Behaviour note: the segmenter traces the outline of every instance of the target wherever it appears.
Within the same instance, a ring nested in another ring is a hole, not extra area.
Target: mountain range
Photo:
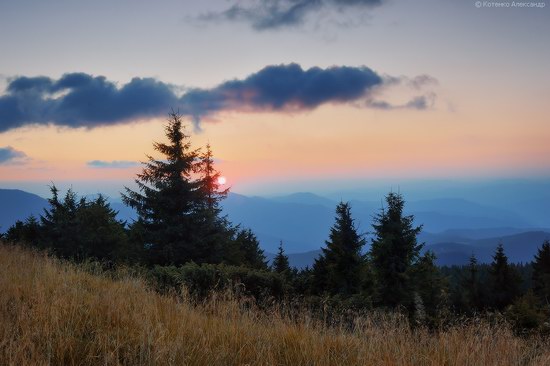
[[[489,262],[496,246],[501,241],[511,261],[518,262],[530,261],[537,249],[545,239],[550,239],[550,229],[538,227],[536,223],[547,221],[543,216],[532,220],[512,210],[455,198],[439,198],[406,202],[406,214],[413,214],[417,225],[422,224],[423,228],[418,241],[426,243],[425,248],[434,251],[439,265],[465,264],[474,253],[480,262]],[[269,260],[273,257],[281,240],[292,265],[301,268],[312,264],[324,244],[334,220],[334,211],[338,201],[306,192],[302,192],[284,196],[268,197],[246,196],[231,192],[223,204],[223,212],[231,222],[250,228],[255,232]],[[44,198],[20,190],[0,189],[0,232],[5,231],[17,220],[22,220],[31,215],[39,216],[48,205]],[[358,230],[365,235],[369,244],[373,217],[381,210],[382,202],[362,200],[351,200],[352,211]],[[129,221],[135,219],[135,212],[113,198],[110,205],[119,212],[119,219]]]
[[[43,213],[44,208],[48,206],[48,201],[39,196],[23,191],[15,189],[0,189],[0,232],[4,232],[18,220],[24,220],[32,214],[38,217]]]

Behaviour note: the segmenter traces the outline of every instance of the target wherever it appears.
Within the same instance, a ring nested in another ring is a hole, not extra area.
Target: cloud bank
[[[71,73],[63,75],[59,80],[53,80],[47,77],[17,77],[9,82],[6,95],[0,96],[0,132],[30,124],[45,124],[52,123],[60,126],[77,127],[93,127],[116,124],[132,119],[157,116],[166,112],[170,107],[178,103],[171,86],[150,78],[134,78],[128,83],[119,88],[102,76],[94,76],[83,73]]]
[[[23,163],[27,159],[27,155],[23,152],[15,149],[10,146],[0,147],[0,165],[15,164],[19,164]]]
[[[222,20],[246,22],[251,24],[254,29],[259,30],[275,29],[302,25],[305,21],[308,15],[317,13],[323,10],[327,10],[333,12],[343,12],[347,10],[356,12],[371,8],[382,4],[384,0],[246,0],[237,2],[224,11],[220,12],[211,12],[198,17],[204,21],[217,21]]]
[[[120,86],[102,76],[95,76],[83,73],[67,73],[57,80],[42,76],[34,77],[21,76],[10,80],[4,95],[0,95],[0,132],[30,125],[53,125],[76,128],[91,128],[126,123],[133,120],[164,116],[171,108],[179,110],[182,115],[191,117],[198,129],[202,119],[224,111],[279,112],[295,112],[311,110],[325,104],[341,104],[372,100],[376,91],[385,86],[396,84],[396,78],[383,77],[367,67],[335,66],[323,69],[318,67],[304,69],[297,64],[267,66],[243,79],[229,80],[209,89],[191,88],[182,95],[178,95],[176,87],[151,78],[134,78],[129,82]],[[401,107],[420,109],[426,108],[428,104],[421,96]],[[383,102],[372,102],[364,104],[375,108],[392,109],[391,104]]]
[[[289,112],[311,110],[327,103],[343,103],[355,101],[366,95],[375,87],[383,84],[383,80],[377,73],[366,67],[332,67],[325,69],[313,67],[304,71],[298,64],[289,64],[266,67],[242,80],[234,80],[225,82],[212,89],[192,89],[182,96],[180,100],[183,113],[192,116],[196,122],[201,118],[222,110],[243,111],[268,111]]]

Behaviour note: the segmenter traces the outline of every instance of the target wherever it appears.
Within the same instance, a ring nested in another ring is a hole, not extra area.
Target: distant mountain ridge
[[[423,224],[423,230],[419,236],[419,241],[424,243],[438,255],[440,264],[460,264],[465,262],[474,251],[481,261],[490,261],[493,249],[501,239],[512,261],[530,261],[536,249],[548,235],[549,229],[536,227],[528,220],[513,211],[476,203],[461,199],[444,198],[406,202],[407,213],[414,214],[416,223]],[[334,211],[337,201],[307,192],[300,192],[294,194],[269,198],[246,196],[231,192],[223,204],[223,213],[227,215],[230,221],[252,229],[259,238],[262,248],[268,253],[275,253],[281,240],[292,263],[297,266],[311,265],[325,243],[334,220]],[[6,230],[17,220],[25,220],[31,213],[38,217],[48,205],[47,200],[34,194],[14,189],[0,189],[0,232]],[[378,213],[382,202],[352,200],[352,213],[359,231],[367,235],[371,232],[372,217]],[[112,207],[119,212],[118,218],[130,222],[136,217],[135,212],[117,200],[110,200]]]
[[[37,195],[20,190],[14,189],[0,189],[0,232],[4,232],[18,220],[24,220],[31,215],[35,215],[37,217],[42,214],[44,209],[48,206],[47,200]]]
[[[528,263],[532,261],[538,249],[545,240],[550,240],[550,231],[531,231],[518,234],[501,237],[497,237],[473,240],[468,243],[444,242],[424,245],[423,252],[430,250],[437,256],[437,265],[467,265],[472,254],[476,256],[478,263],[488,263],[492,262],[492,258],[499,243],[502,243],[506,254],[510,262],[517,263]],[[312,267],[315,259],[320,255],[321,250],[315,250],[302,253],[294,253],[288,254],[290,265],[298,268]],[[275,254],[266,252],[266,256],[270,262],[274,258]]]
[[[529,231],[521,233],[505,236],[473,240],[466,244],[462,243],[445,242],[430,245],[425,248],[432,250],[436,255],[438,264],[443,265],[466,264],[470,256],[474,253],[479,263],[491,263],[497,244],[502,243],[506,254],[511,262],[518,263],[527,263],[533,261],[534,256],[545,240],[550,240],[550,231]]]
[[[285,247],[288,253],[297,253],[317,250],[323,246],[334,220],[334,212],[337,202],[327,198],[309,193],[302,192],[290,195],[271,198],[251,197],[231,193],[223,203],[223,209],[231,221],[252,228],[259,238],[263,248],[270,252],[276,252],[280,239],[286,243]],[[407,202],[406,213],[414,215],[416,224],[424,226],[421,240],[431,243],[446,241],[466,242],[470,240],[530,231],[538,228],[521,216],[512,211],[459,199],[449,199],[445,198]],[[352,213],[359,231],[368,234],[371,230],[372,218],[378,213],[381,207],[381,202],[351,200]],[[461,235],[463,230],[470,230],[466,236]],[[472,237],[473,233],[478,233],[478,236]],[[488,232],[483,234],[483,229]]]
[[[328,198],[324,197],[308,192],[298,192],[289,195],[272,197],[268,199],[278,202],[293,203],[301,204],[320,205],[328,207],[335,207],[338,202]]]

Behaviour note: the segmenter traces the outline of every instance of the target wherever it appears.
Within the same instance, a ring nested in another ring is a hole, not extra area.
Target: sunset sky
[[[184,114],[194,147],[211,143],[220,169],[235,192],[248,193],[326,189],[326,183],[376,181],[397,182],[422,179],[465,179],[544,178],[550,177],[550,2],[536,2],[538,7],[497,7],[468,0],[375,0],[143,1],[33,1],[0,1],[0,188],[38,187],[45,182],[71,182],[78,191],[119,189],[133,179],[146,155],[153,154],[152,142],[163,140],[163,125],[171,106]]]

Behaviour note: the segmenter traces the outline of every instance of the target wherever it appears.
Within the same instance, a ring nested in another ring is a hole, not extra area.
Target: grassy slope
[[[0,245],[0,365],[89,364],[165,365],[171,364],[206,365],[372,365],[481,365],[550,364],[550,350],[536,341],[517,338],[505,327],[491,327],[483,324],[458,327],[435,335],[422,331],[412,332],[398,321],[359,319],[353,332],[316,326],[306,320],[293,324],[274,313],[267,315],[252,311],[243,314],[235,300],[212,300],[200,310],[183,301],[154,293],[138,279],[128,277],[116,281],[88,273],[75,266],[18,248]]]

